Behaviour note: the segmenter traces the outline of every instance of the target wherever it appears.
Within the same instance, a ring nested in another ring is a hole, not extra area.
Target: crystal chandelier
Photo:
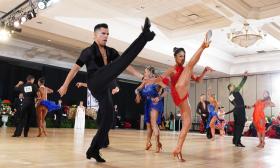
[[[240,46],[241,47],[247,48],[247,47],[251,46],[257,42],[258,40],[263,39],[263,35],[261,31],[260,30],[257,32],[254,31],[250,28],[248,23],[244,23],[243,27],[241,31],[236,31],[228,34],[228,39],[232,42]]]

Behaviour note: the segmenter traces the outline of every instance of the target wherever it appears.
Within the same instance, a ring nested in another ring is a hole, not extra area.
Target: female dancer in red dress
[[[201,55],[205,48],[208,48],[210,43],[209,38],[209,34],[208,32],[205,39],[202,44],[185,67],[183,65],[185,61],[185,50],[182,48],[174,48],[174,54],[176,65],[170,68],[159,78],[155,81],[165,87],[170,84],[171,92],[172,97],[174,102],[180,109],[182,121],[183,125],[180,133],[177,145],[173,152],[174,157],[177,157],[181,161],[186,161],[182,157],[182,153],[181,153],[184,141],[189,130],[191,125],[191,109],[189,104],[188,99],[189,94],[188,93],[190,86],[190,80],[192,79],[199,82],[208,71],[212,71],[212,68],[206,67],[202,74],[198,76],[193,75],[193,69],[196,64],[199,60]]]
[[[271,97],[270,99],[269,93],[270,92],[266,91],[264,93],[264,98],[260,100],[259,100],[253,105],[254,109],[253,116],[253,121],[255,128],[256,128],[259,139],[259,144],[256,146],[259,148],[264,148],[265,144],[265,131],[266,127],[265,126],[266,123],[264,109],[269,106],[272,107],[274,107],[275,106],[273,102],[271,102]]]

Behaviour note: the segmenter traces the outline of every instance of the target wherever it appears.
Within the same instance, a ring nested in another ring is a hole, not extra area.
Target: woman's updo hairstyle
[[[174,47],[173,49],[174,55],[175,58],[177,54],[182,51],[185,53],[185,52],[184,48],[180,48]]]

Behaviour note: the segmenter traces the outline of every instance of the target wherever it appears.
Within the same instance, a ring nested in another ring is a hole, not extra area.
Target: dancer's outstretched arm
[[[167,69],[163,74],[158,77],[154,79],[149,79],[152,83],[156,83],[160,85],[162,88],[166,88],[169,84],[170,79],[169,79],[172,74],[174,71],[174,67],[170,67],[172,68]]]
[[[130,65],[125,69],[128,71],[128,72],[136,77],[141,80],[143,79],[143,75],[133,67]]]
[[[275,103],[274,103],[270,100],[267,104],[267,106],[271,107],[275,107]]]
[[[78,71],[79,71],[81,67],[79,66],[80,65],[74,64],[67,76],[64,82],[64,83],[58,91],[61,96],[65,95],[68,89],[68,87],[70,83],[76,75]]]
[[[241,82],[240,83],[236,88],[235,91],[238,92],[239,92],[244,85],[247,79],[248,73],[246,70],[245,72]]]
[[[229,114],[235,111],[235,108],[225,113],[225,115]]]
[[[47,87],[45,87],[47,91],[47,94],[53,93],[53,90]]]
[[[199,82],[203,79],[207,72],[210,72],[215,71],[213,69],[209,67],[205,67],[205,68],[201,74],[199,75],[201,76],[197,76],[193,74],[191,77],[194,81]]]

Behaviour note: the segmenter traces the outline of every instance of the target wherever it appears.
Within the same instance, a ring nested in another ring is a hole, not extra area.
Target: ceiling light
[[[15,21],[14,22],[14,27],[19,27],[20,26],[20,22],[17,20]]]
[[[7,41],[11,35],[10,32],[5,29],[1,29],[0,32],[0,41]]]
[[[46,8],[47,5],[45,1],[41,0],[43,1],[39,1],[38,4],[38,8],[42,10]]]
[[[21,19],[21,24],[25,23],[27,19],[26,16],[22,16]]]
[[[228,34],[228,39],[232,42],[242,47],[246,48],[253,45],[258,41],[264,37],[263,33],[260,31],[257,32],[252,29],[249,25],[248,23],[244,23],[242,30],[238,31],[235,31]]]

